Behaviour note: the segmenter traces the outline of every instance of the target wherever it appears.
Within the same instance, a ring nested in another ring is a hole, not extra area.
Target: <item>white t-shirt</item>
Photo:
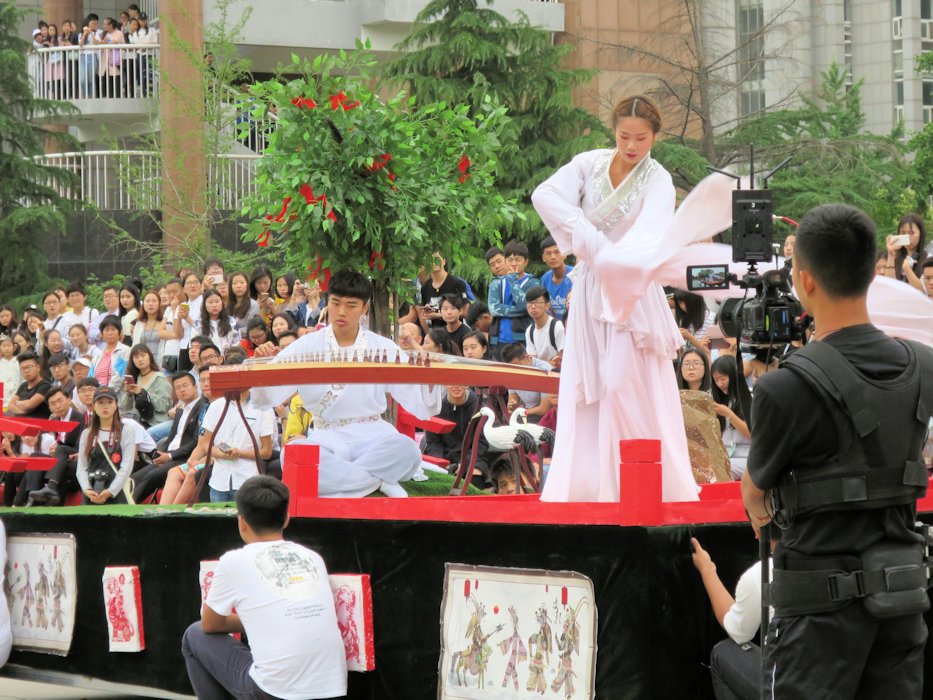
[[[231,403],[223,422],[218,428],[218,421],[227,401],[219,400],[212,403],[206,413],[202,425],[204,430],[214,433],[214,445],[217,446],[223,443],[243,453],[253,455],[253,445],[247,432],[243,427],[243,421],[235,404]],[[246,479],[257,474],[258,470],[255,459],[240,458],[235,460],[215,458],[209,486],[219,491],[237,490]],[[273,409],[261,409],[247,402],[242,405],[244,414],[258,445],[264,436],[272,436],[276,428]]]
[[[738,644],[745,644],[754,639],[761,622],[761,563],[756,561],[740,578],[736,587],[735,602],[724,617],[723,624],[725,630],[729,637]],[[769,567],[773,570],[773,560],[769,558]],[[773,618],[773,607],[770,614]]]
[[[185,301],[189,306],[189,321],[182,321],[183,325],[183,335],[180,341],[180,349],[186,349],[190,348],[190,341],[193,335],[199,335],[201,307],[203,297],[199,296],[192,301]]]
[[[563,350],[565,335],[564,325],[561,321],[549,316],[543,328],[538,329],[535,323],[530,324],[526,330],[526,352],[531,356],[548,363],[553,359]],[[551,325],[555,325],[553,333],[556,348],[551,343]]]
[[[180,340],[173,338],[166,340],[163,352],[163,357],[176,356],[179,354]],[[163,318],[165,322],[165,330],[174,330],[174,311],[170,306],[165,309],[163,314]]]
[[[344,647],[337,623],[336,613],[325,564],[318,554],[293,542],[279,540],[270,542],[256,542],[223,555],[216,569],[206,603],[217,614],[227,616],[235,609],[248,635],[253,658],[249,674],[263,691],[284,700],[337,697],[345,695],[347,690],[347,671]]]

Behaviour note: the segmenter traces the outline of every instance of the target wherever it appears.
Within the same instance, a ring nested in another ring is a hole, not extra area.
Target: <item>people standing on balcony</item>
[[[141,95],[144,97],[148,96],[152,89],[153,79],[151,68],[151,59],[154,54],[154,50],[140,50],[137,58],[140,75],[140,81]],[[158,45],[159,41],[157,29],[149,27],[148,18],[146,13],[140,13],[138,18],[140,23],[140,28],[137,34],[137,44],[140,45],[153,47]]]
[[[64,56],[63,91],[62,98],[70,100],[77,98],[79,79],[79,53],[76,49],[62,52]],[[77,32],[76,24],[72,20],[68,19],[62,23],[60,43],[62,47],[80,46],[80,36]]]
[[[130,50],[125,52],[122,65],[126,97],[134,98],[139,88],[140,78],[138,60],[138,52],[134,50]],[[139,42],[139,38],[140,24],[138,19],[129,19],[129,30],[126,34],[127,42],[135,47]]]
[[[122,57],[123,52],[117,49],[108,49],[103,52],[98,70],[101,80],[100,84],[103,95],[108,98],[115,98],[124,96],[121,77]],[[108,17],[103,22],[103,33],[99,39],[95,39],[95,44],[118,45],[127,43],[124,35],[115,19]]]
[[[79,58],[79,86],[78,95],[79,99],[94,99],[97,95],[97,81],[98,51],[85,48]],[[99,31],[98,27],[99,21],[98,15],[91,13],[86,17],[79,40],[79,45],[83,47],[92,47],[98,43]]]
[[[131,18],[129,13],[125,10],[120,12],[119,16],[120,22],[120,31],[124,34],[127,44],[128,42],[128,36],[130,32],[130,22]]]
[[[63,52],[59,51],[49,51],[48,56],[47,67],[45,76],[47,87],[47,95],[49,99],[62,99],[62,84],[64,69],[64,59]],[[47,29],[48,35],[47,39],[49,48],[62,46],[57,25],[49,24]]]

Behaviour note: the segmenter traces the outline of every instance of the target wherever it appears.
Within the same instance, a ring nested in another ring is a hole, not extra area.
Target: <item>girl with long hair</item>
[[[740,479],[747,467],[747,459],[750,448],[751,435],[739,396],[739,381],[736,359],[730,355],[722,355],[712,363],[711,374],[713,383],[712,394],[722,431],[723,442],[729,455],[732,475],[734,479]]]
[[[102,505],[127,502],[123,489],[135,463],[136,449],[134,430],[124,429],[118,410],[116,393],[111,388],[104,386],[96,390],[88,429],[82,433],[79,443],[77,463],[77,479],[84,496],[84,504]]]
[[[135,419],[148,428],[170,420],[168,412],[172,406],[172,385],[162,373],[154,355],[147,344],[141,343],[132,347],[129,354],[130,360],[118,392],[118,403],[121,416]]]
[[[463,356],[467,358],[483,360],[491,360],[490,346],[486,333],[480,330],[474,330],[464,336],[462,344]]]
[[[15,308],[9,304],[0,305],[0,334],[11,336],[19,327],[19,322],[17,318],[17,314]]]
[[[700,391],[710,393],[712,384],[709,361],[708,356],[703,352],[694,348],[689,348],[683,352],[677,366],[677,374],[678,386],[680,390]]]
[[[260,311],[258,302],[250,296],[250,280],[245,272],[238,271],[230,274],[227,281],[228,290],[228,297],[226,306],[228,315],[233,319],[237,330],[242,338],[247,335],[249,321],[258,316]]]
[[[924,290],[921,280],[923,265],[927,258],[925,225],[922,217],[916,214],[907,214],[901,218],[898,224],[898,234],[888,236],[886,240],[887,260],[884,270],[885,275],[908,283],[920,291]],[[897,238],[906,236],[906,246]]]
[[[255,268],[251,276],[249,285],[251,298],[255,299],[259,305],[261,315],[268,326],[272,317],[275,313],[275,300],[272,288],[273,284],[273,279],[270,271],[268,268],[260,266]]]
[[[209,337],[223,355],[230,346],[238,344],[240,340],[240,335],[225,307],[221,294],[216,290],[209,290],[202,296],[200,327],[200,334]]]
[[[126,282],[120,287],[119,294],[119,314],[122,325],[122,339],[125,344],[131,345],[133,341],[133,333],[134,325],[139,315],[140,304],[140,292],[138,287],[131,283]]]
[[[143,298],[141,308],[132,333],[132,345],[136,346],[142,343],[148,346],[155,359],[156,363],[161,364],[163,351],[165,342],[160,333],[164,311],[161,304],[161,299],[158,291],[153,289],[146,292]]]

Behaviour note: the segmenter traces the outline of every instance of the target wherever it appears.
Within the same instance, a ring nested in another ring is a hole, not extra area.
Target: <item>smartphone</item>
[[[264,301],[268,299],[270,295],[269,294],[270,293],[265,293],[260,293],[258,297],[259,301]]]
[[[135,380],[132,375],[128,374],[124,376],[125,383],[126,383],[130,385],[135,385]]]
[[[212,276],[212,284],[216,286],[222,284],[224,281],[224,276],[219,274],[217,275]]]
[[[909,246],[910,242],[910,234],[899,234],[894,236],[893,237],[893,245],[901,247]]]
[[[189,311],[190,309],[190,305],[188,302],[184,302],[180,304],[180,307],[184,309],[185,311]]]
[[[226,453],[229,453],[232,449],[232,447],[226,443],[222,442],[216,444],[216,447]]]

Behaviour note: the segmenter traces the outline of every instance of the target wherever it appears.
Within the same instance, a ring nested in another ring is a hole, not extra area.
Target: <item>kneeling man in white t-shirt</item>
[[[188,627],[181,642],[189,679],[199,700],[230,697],[279,698],[283,700],[344,698],[347,690],[347,671],[344,650],[325,564],[317,553],[292,542],[283,541],[283,531],[288,522],[289,491],[283,483],[269,476],[252,476],[243,483],[236,495],[239,531],[246,547],[226,553],[220,559],[199,621]],[[228,634],[245,632],[249,639],[248,647]]]

